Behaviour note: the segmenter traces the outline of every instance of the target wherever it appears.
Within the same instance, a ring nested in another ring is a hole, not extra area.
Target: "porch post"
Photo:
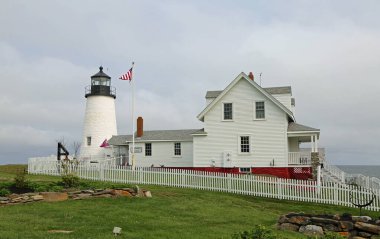
[[[311,151],[314,152],[315,152],[314,147],[314,135],[311,135]]]
[[[319,138],[318,140],[318,135],[315,135],[315,142],[314,140],[315,144],[315,152],[318,152],[318,144]]]

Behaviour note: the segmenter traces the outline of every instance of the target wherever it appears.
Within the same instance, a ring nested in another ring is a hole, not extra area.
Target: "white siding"
[[[272,96],[276,99],[291,111],[293,112],[293,107],[291,105],[291,98],[292,98],[291,94],[272,94]]]
[[[241,80],[204,116],[204,126],[208,136],[194,136],[194,167],[209,167],[215,160],[215,167],[223,167],[223,153],[227,151],[232,153],[232,167],[268,167],[274,158],[276,166],[287,166],[287,154],[288,150],[287,129],[287,118],[286,113],[277,106],[270,100],[263,95],[255,88],[245,80]],[[243,135],[250,134],[252,152],[248,155],[242,155],[238,153],[238,136]],[[231,122],[222,121],[222,108],[223,102],[233,102],[234,120]],[[253,120],[254,116],[254,101],[265,101],[265,120]]]
[[[206,107],[216,98],[206,98],[206,103],[205,107]]]
[[[299,146],[298,137],[290,137],[292,138],[288,138],[289,152],[299,152],[300,150]]]
[[[108,154],[112,153],[112,149],[103,148],[99,147],[105,139],[110,139],[113,135],[117,135],[116,121],[115,108],[115,100],[113,97],[97,95],[95,96],[88,96],[86,102],[86,109],[85,114],[81,148],[80,151],[80,157],[82,158],[103,157]],[[87,137],[91,137],[91,144],[89,147],[87,144]]]
[[[193,157],[193,142],[181,142],[181,156],[174,156],[174,142],[150,142],[152,145],[152,156],[145,156],[145,143],[135,143],[135,147],[142,147],[142,153],[135,153],[136,162],[136,166],[141,166],[145,167],[153,165],[154,167],[158,167],[162,165],[166,167],[192,167],[193,165],[192,161]]]

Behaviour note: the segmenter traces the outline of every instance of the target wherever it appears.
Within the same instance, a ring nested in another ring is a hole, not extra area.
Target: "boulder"
[[[339,225],[339,222],[335,220],[326,218],[312,217],[311,216],[310,221],[313,222],[324,224],[328,224]]]
[[[117,189],[113,189],[115,190],[112,190],[112,195],[119,196],[128,197],[132,197],[132,195],[129,191]]]
[[[306,225],[309,221],[310,218],[309,217],[299,216],[294,216],[288,219],[289,224],[290,223],[300,225]]]
[[[31,200],[32,199],[35,201],[39,201],[44,199],[45,198],[41,195],[33,195],[35,196],[31,196]]]
[[[324,234],[322,227],[314,225],[307,225],[305,226],[301,226],[299,230],[299,232],[300,232],[308,236],[323,236]]]
[[[355,222],[368,222],[372,220],[372,218],[368,216],[352,216],[352,220]]]
[[[326,231],[338,232],[342,230],[338,227],[332,224],[327,224],[323,226],[323,229]]]
[[[93,195],[92,194],[86,193],[79,193],[81,194],[77,194],[72,197],[77,200],[82,199],[89,198]]]
[[[340,229],[341,227],[342,231],[350,231],[354,228],[354,224],[352,222],[348,221],[341,221],[339,222],[340,226]]]
[[[143,192],[145,197],[151,198],[152,196],[151,192],[149,191],[145,191]]]
[[[358,232],[358,236],[360,236],[366,238],[371,238],[372,234],[365,232]]]
[[[41,192],[40,195],[42,195],[44,200],[50,202],[60,201],[64,201],[68,199],[68,193],[66,192]]]
[[[357,228],[362,231],[368,232],[379,235],[380,233],[380,226],[378,225],[371,224],[363,222],[356,222],[354,225],[355,228]]]
[[[299,230],[299,226],[294,224],[288,223],[281,223],[283,224],[278,224],[277,228],[279,229],[277,230],[295,231],[298,231]]]
[[[8,197],[0,197],[0,201],[8,201]]]

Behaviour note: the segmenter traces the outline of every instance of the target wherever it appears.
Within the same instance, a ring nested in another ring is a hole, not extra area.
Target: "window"
[[[250,136],[240,136],[240,153],[248,153],[252,152],[250,150]]]
[[[233,110],[232,103],[224,103],[223,106],[223,120],[233,120]]]
[[[251,168],[239,168],[239,172],[242,173],[251,173]]]
[[[87,146],[91,146],[91,137],[89,137],[91,136],[87,137]]]
[[[265,119],[265,105],[263,101],[259,101],[261,102],[255,102],[255,113],[256,111],[255,119]]]
[[[181,156],[181,143],[174,143],[174,155],[177,156]]]
[[[145,156],[152,156],[152,144],[150,143],[145,143]]]

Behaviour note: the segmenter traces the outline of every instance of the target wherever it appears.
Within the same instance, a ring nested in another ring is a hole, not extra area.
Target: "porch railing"
[[[311,152],[289,152],[288,155],[288,164],[291,165],[311,165]]]

